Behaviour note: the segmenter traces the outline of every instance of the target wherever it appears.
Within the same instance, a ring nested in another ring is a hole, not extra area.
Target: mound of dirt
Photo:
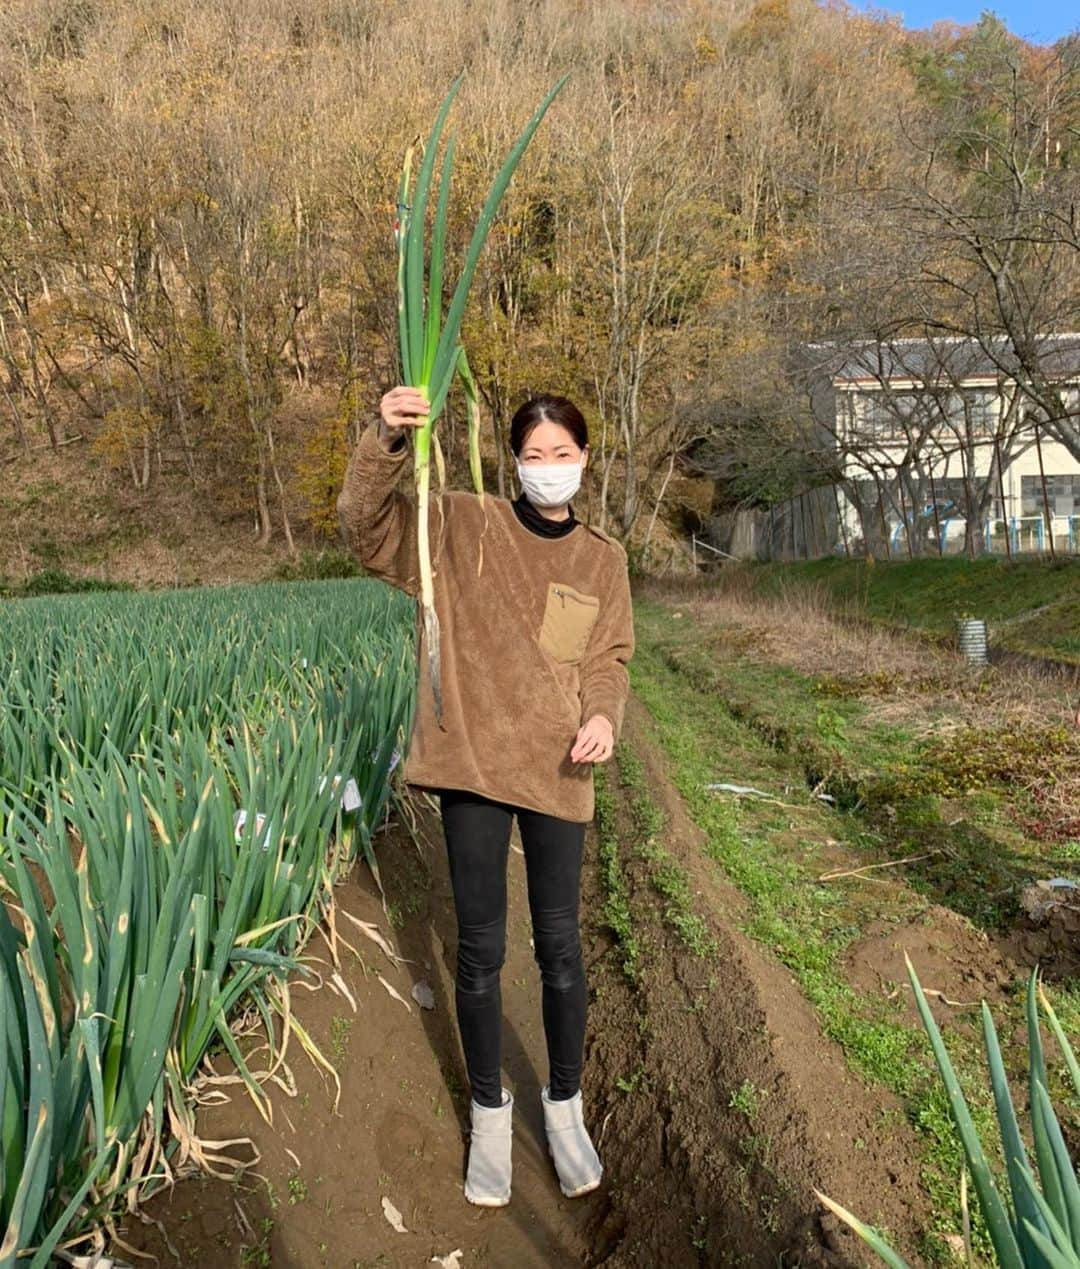
[[[1040,964],[1048,978],[1069,978],[1080,975],[1080,893],[1074,880],[1058,878],[1054,880],[1039,880],[1026,887],[1020,897],[1020,908],[1023,915],[1023,925],[1009,933],[1003,943],[1016,958],[1026,965]]]
[[[977,1009],[984,998],[991,1007],[1007,998],[1020,972],[1014,960],[1002,952],[996,942],[953,910],[930,902],[919,916],[899,922],[881,920],[870,923],[861,938],[849,945],[844,960],[846,978],[859,990],[870,995],[884,994],[891,999],[902,999],[910,1021],[919,1026],[919,1016],[903,958],[907,952],[939,1025],[954,1016],[957,1010]]]

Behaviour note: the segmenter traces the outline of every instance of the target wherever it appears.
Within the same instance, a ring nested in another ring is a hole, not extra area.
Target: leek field
[[[368,581],[335,581],[155,594],[46,598],[7,603],[0,611],[0,1263],[45,1266],[54,1249],[97,1243],[121,1204],[133,1205],[171,1174],[214,1159],[194,1132],[194,1104],[208,1077],[207,1055],[227,1053],[241,1085],[262,1105],[265,1080],[282,1078],[284,1036],[291,1034],[320,1059],[290,1012],[286,974],[305,967],[300,954],[319,923],[333,917],[333,887],[361,853],[372,861],[372,835],[386,812],[390,777],[412,720],[414,669],[412,606],[398,594]],[[258,1070],[248,1068],[236,1035],[261,1027],[266,1033]]]

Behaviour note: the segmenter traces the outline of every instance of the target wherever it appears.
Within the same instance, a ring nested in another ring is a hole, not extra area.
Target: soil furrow
[[[852,1077],[836,1047],[822,1039],[816,1018],[786,971],[741,934],[730,921],[744,903],[703,854],[700,835],[667,779],[662,758],[649,740],[647,712],[634,700],[629,709],[626,739],[645,768],[648,796],[658,801],[666,824],[664,847],[685,872],[717,947],[713,956],[694,957],[662,922],[644,861],[633,852],[634,828],[627,790],[609,774],[636,934],[647,947],[639,983],[632,986],[611,956],[594,985],[601,998],[591,1015],[590,1088],[605,1090],[597,1117],[611,1116],[607,1139],[628,1147],[608,1151],[607,1228],[620,1230],[618,1245],[599,1253],[605,1265],[834,1265],[870,1262],[862,1246],[818,1205],[811,1185],[841,1199],[857,1195],[861,1209],[889,1227],[909,1251],[918,1231],[917,1145],[908,1130],[881,1132],[881,1113],[896,1102]],[[631,1033],[645,1030],[644,1046]]]

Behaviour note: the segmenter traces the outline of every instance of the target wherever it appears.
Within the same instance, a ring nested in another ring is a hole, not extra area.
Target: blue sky
[[[946,19],[966,24],[976,21],[983,10],[990,9],[1016,34],[1037,43],[1049,43],[1080,28],[1080,16],[1075,0],[996,0],[925,0],[881,0],[873,5],[862,4],[858,7],[870,7],[900,14],[907,28],[927,27],[936,21]]]

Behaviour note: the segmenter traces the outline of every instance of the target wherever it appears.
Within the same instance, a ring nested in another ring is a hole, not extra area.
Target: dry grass
[[[716,634],[716,648],[757,663],[783,665],[815,679],[831,695],[857,697],[865,709],[862,726],[899,726],[961,765],[971,751],[973,783],[986,768],[1031,794],[1037,811],[1025,823],[1032,835],[1052,842],[1080,838],[1080,743],[1075,684],[1050,667],[1020,659],[982,669],[968,664],[958,652],[872,623],[850,613],[837,612],[834,601],[822,589],[802,584],[789,585],[773,598],[755,594],[745,573],[733,571],[725,585],[707,590],[681,581],[643,584],[640,594],[663,600]]]
[[[822,588],[801,584],[787,584],[776,597],[754,594],[749,574],[733,571],[724,587],[705,590],[691,581],[644,583],[641,594],[674,602],[704,623],[738,634],[739,650],[753,660],[784,665],[810,676],[828,676],[840,688],[849,683],[853,694],[873,700],[875,713],[905,715],[915,708],[921,713],[947,706],[953,726],[971,726],[1074,722],[1076,712],[1075,689],[1052,669],[1023,659],[983,669],[970,665],[959,652],[837,610],[834,599]]]

